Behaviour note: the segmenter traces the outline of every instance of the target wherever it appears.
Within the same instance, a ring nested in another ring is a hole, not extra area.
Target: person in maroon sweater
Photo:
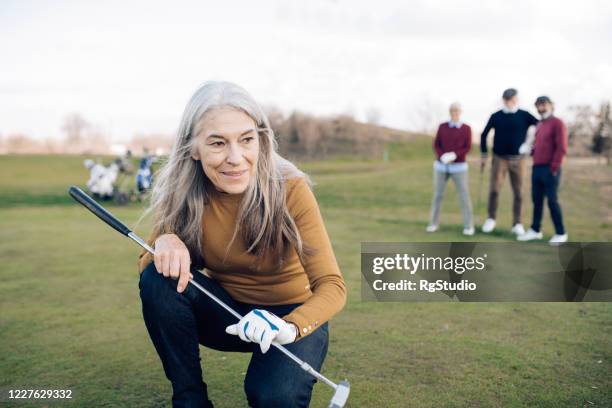
[[[451,163],[462,163],[466,161],[466,154],[470,151],[472,142],[471,137],[471,129],[469,125],[460,122],[459,120],[456,121],[452,120],[440,124],[434,142],[434,149],[438,160],[440,160],[441,156],[448,152],[454,152],[456,157]]]
[[[553,104],[549,97],[542,96],[537,98],[535,105],[542,118],[537,127],[533,149],[532,196],[534,207],[532,225],[526,233],[518,236],[517,240],[524,241],[542,239],[541,224],[544,199],[546,197],[555,229],[555,234],[549,242],[552,246],[567,242],[568,236],[564,227],[561,207],[558,201],[557,191],[560,183],[562,161],[567,152],[568,138],[567,128],[562,120],[553,115]]]
[[[428,233],[438,230],[440,208],[447,180],[452,177],[458,191],[461,204],[464,226],[463,234],[468,235],[474,235],[472,207],[469,193],[466,156],[470,150],[472,141],[471,128],[460,121],[461,109],[459,103],[453,103],[450,108],[451,120],[440,125],[433,143],[433,148],[437,159],[434,163],[434,196],[432,202],[430,222],[427,228]]]

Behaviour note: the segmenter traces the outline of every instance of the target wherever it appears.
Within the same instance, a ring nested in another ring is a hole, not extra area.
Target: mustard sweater
[[[289,314],[281,317],[299,328],[299,336],[306,336],[341,310],[346,300],[346,289],[315,197],[304,178],[294,178],[286,181],[286,203],[289,211],[295,222],[304,243],[314,249],[314,254],[307,257],[303,265],[293,247],[289,249],[280,270],[271,255],[258,260],[254,255],[246,253],[246,246],[239,235],[228,249],[235,226],[238,210],[243,194],[233,195],[215,192],[209,204],[204,209],[202,237],[202,253],[207,274],[216,281],[236,300],[240,302],[259,305],[275,305],[303,303]],[[142,271],[152,260],[150,253],[142,253],[139,262],[139,270]],[[151,236],[149,242],[154,242],[157,237]]]

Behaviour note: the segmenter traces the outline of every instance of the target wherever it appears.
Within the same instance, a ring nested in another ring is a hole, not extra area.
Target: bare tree
[[[62,128],[66,135],[66,142],[69,144],[77,144],[81,142],[83,138],[85,131],[89,127],[89,123],[78,113],[72,113],[65,117]]]
[[[612,151],[612,124],[610,103],[606,102],[601,105],[600,112],[597,117],[598,123],[593,139],[593,152],[601,156],[605,156],[607,159],[607,164],[610,164]]]
[[[279,147],[282,153],[285,147],[280,141],[286,138],[290,130],[289,127],[289,122],[282,111],[282,110],[275,106],[266,106],[264,109],[268,118],[270,125],[274,132],[276,140],[279,142]]]
[[[272,105],[264,106],[264,110],[272,127],[274,128],[281,124],[285,121],[285,116],[282,111],[282,110],[277,107]]]
[[[591,155],[593,150],[592,142],[596,129],[597,121],[596,114],[590,105],[575,105],[568,108],[573,114],[573,119],[568,124],[568,144],[572,155]]]
[[[378,125],[359,122],[351,115],[343,114],[325,117],[320,117],[295,111],[286,117],[272,114],[269,120],[279,140],[279,147],[281,154],[291,157],[296,157],[309,159],[316,158],[323,158],[335,155],[357,155],[361,157],[381,157],[386,142],[393,138],[405,138],[406,135],[399,131],[385,128]]]

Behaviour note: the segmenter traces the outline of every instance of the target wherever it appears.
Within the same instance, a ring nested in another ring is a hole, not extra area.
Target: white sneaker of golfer
[[[277,316],[267,311],[259,309],[254,309],[242,318],[237,324],[231,325],[226,328],[227,333],[233,335],[238,335],[244,342],[254,342],[259,344],[261,349],[262,353],[266,353],[269,349],[273,341],[280,344],[292,343],[295,339],[297,335],[296,329],[294,325],[286,322]]]

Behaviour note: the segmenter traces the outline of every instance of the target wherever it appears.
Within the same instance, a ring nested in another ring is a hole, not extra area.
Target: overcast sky
[[[0,6],[0,136],[20,132],[37,138],[60,137],[63,117],[77,111],[116,141],[128,139],[136,133],[173,133],[185,104],[198,85],[208,79],[226,79],[246,87],[263,105],[275,105],[287,112],[294,109],[317,114],[351,113],[361,120],[372,107],[379,110],[382,124],[405,129],[418,129],[431,119],[444,120],[447,104],[459,100],[464,108],[464,119],[479,132],[491,111],[499,108],[501,92],[508,87],[518,87],[523,106],[533,112],[532,102],[540,93],[552,96],[561,117],[569,118],[568,105],[595,104],[612,99],[612,1],[453,1],[449,0],[399,1],[314,0],[303,2],[280,0],[192,2],[108,1],[1,1]]]

